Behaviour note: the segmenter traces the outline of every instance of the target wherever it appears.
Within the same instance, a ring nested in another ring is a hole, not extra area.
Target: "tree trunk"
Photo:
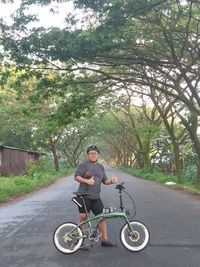
[[[185,121],[182,117],[182,120],[190,135],[190,137],[194,145],[195,149],[194,153],[195,152],[196,152],[198,157],[197,164],[197,168],[196,185],[199,189],[200,187],[200,141],[197,133],[198,125],[198,116],[196,114],[192,113],[191,112],[192,119],[189,124],[186,120]]]
[[[179,146],[175,140],[173,140],[173,145],[175,156],[176,172],[177,178],[177,182],[179,183],[183,183],[182,174],[182,166],[180,156]]]
[[[54,161],[54,166],[56,171],[59,171],[60,167],[59,169],[59,162],[58,158],[55,144],[52,139],[51,137],[50,140],[51,151],[53,155]]]
[[[173,121],[174,121],[172,108],[173,102],[169,102],[167,106],[165,104],[165,108],[164,109],[160,106],[159,99],[160,98],[156,98],[156,96],[154,90],[151,90],[151,98],[161,116],[165,125],[166,129],[168,132],[172,141],[174,154],[175,156],[175,165],[176,163],[175,169],[177,177],[177,181],[178,183],[182,183],[182,172],[183,170],[180,158],[179,144],[176,136],[174,130],[174,126]],[[168,116],[170,113],[171,111],[172,119],[173,117],[171,124],[169,123]]]
[[[197,170],[196,183],[196,185],[199,189],[200,187],[200,161],[198,161]]]
[[[150,171],[150,149],[148,145],[144,148],[143,148],[144,150],[142,154],[142,156],[144,167],[145,170]]]
[[[196,185],[199,189],[200,187],[200,144],[197,134],[196,137],[194,141],[195,148],[195,152],[196,152],[198,156],[197,165],[197,172],[196,181]]]

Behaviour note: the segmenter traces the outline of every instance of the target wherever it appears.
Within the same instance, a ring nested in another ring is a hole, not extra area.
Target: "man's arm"
[[[106,181],[105,179],[103,183],[106,185],[111,185],[112,184],[112,180],[110,179],[106,179]]]
[[[75,178],[74,178],[77,182],[89,185],[93,185],[95,181],[94,178],[94,177],[89,178],[91,179],[86,179],[80,176],[75,176]]]
[[[88,176],[89,179],[87,179],[83,177],[85,172],[87,171],[87,165],[86,167],[85,163],[81,163],[78,168],[76,172],[75,171],[75,175],[74,177],[75,181],[79,182],[80,183],[89,185],[93,185],[95,181],[94,182],[94,177],[89,178]]]
[[[118,182],[118,178],[115,176],[114,176],[110,179],[108,179],[108,178],[103,181],[104,184],[107,185],[116,184]]]

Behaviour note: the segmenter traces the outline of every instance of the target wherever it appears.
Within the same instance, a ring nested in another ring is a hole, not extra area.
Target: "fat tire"
[[[125,235],[128,228],[128,224],[127,223],[121,228],[120,235],[120,240],[123,246],[128,250],[132,252],[138,252],[143,250],[144,249],[145,249],[149,242],[150,236],[148,229],[142,222],[138,221],[130,221],[130,223],[134,231],[134,225],[136,230],[136,227],[139,227],[141,232],[144,236],[144,239],[140,245],[137,245],[136,242],[139,241],[141,241],[140,238],[141,237],[140,234],[137,241],[132,241],[130,237],[126,237],[126,235]],[[130,241],[130,245],[127,241],[127,240]]]
[[[78,227],[77,229],[78,233],[78,237],[80,238],[77,244],[76,243],[73,249],[68,249],[64,247],[60,243],[58,236],[60,231],[66,227],[68,227],[68,226],[73,228],[77,227],[77,224],[73,222],[66,222],[64,223],[63,223],[56,228],[53,235],[53,241],[54,245],[58,251],[59,251],[64,254],[68,254],[69,255],[74,253],[77,252],[82,245],[83,243],[83,238],[81,238],[83,235],[82,230]]]

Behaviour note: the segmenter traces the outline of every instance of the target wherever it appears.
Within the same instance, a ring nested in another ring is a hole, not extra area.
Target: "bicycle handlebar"
[[[121,183],[116,185],[115,188],[116,189],[121,190],[126,188],[123,186],[125,182],[123,182]]]

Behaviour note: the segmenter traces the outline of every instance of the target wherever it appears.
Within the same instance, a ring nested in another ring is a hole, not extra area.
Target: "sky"
[[[54,3],[49,6],[45,7],[31,6],[29,10],[29,12],[33,14],[37,14],[40,20],[40,22],[36,24],[38,25],[36,26],[42,26],[47,28],[52,26],[59,27],[64,27],[64,19],[68,12],[73,12],[73,1],[70,1],[66,3]],[[14,0],[14,3],[6,4],[0,3],[0,17],[4,19],[8,22],[12,22],[11,21],[10,15],[18,8],[19,8],[21,1],[19,0]],[[58,13],[53,14],[50,10],[52,8],[60,13]]]

